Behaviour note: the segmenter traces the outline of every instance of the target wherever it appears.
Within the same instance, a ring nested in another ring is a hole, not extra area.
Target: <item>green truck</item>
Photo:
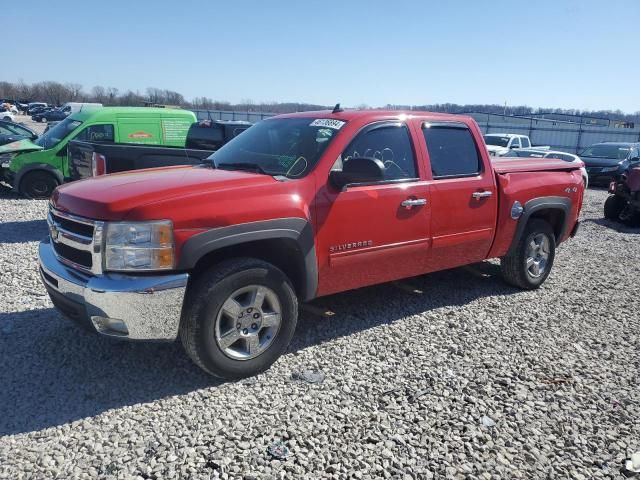
[[[71,115],[43,134],[35,141],[21,140],[0,147],[0,178],[11,185],[15,191],[32,198],[48,198],[56,187],[70,178],[69,164],[67,156],[67,145],[72,140],[118,144],[130,144],[184,148],[188,131],[196,119],[195,113],[186,110],[138,107],[106,107],[102,108],[87,109]]]

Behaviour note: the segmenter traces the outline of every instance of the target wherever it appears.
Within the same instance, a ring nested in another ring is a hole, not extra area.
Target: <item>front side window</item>
[[[354,138],[341,157],[341,161],[346,161],[350,158],[361,157],[376,158],[384,164],[384,180],[390,180],[413,179],[418,177],[412,145],[407,127],[403,124],[381,124],[367,127]]]
[[[272,175],[300,178],[312,171],[323,153],[346,122],[333,119],[317,119],[306,117],[304,118],[285,118],[264,120],[252,126],[223,146],[208,158],[220,169],[247,170]]]
[[[113,125],[109,124],[103,124],[101,125],[92,125],[85,128],[74,138],[78,140],[94,142],[114,142],[114,130]]]
[[[511,148],[520,148],[520,139],[518,138],[513,138],[512,141],[510,149]]]
[[[481,160],[472,135],[468,128],[464,124],[450,123],[433,124],[427,123],[423,125],[423,132],[428,151],[431,168],[434,179],[452,177],[475,176],[481,172],[482,166]]]
[[[54,148],[56,146],[72,132],[76,130],[82,123],[81,121],[70,119],[72,118],[66,118],[38,138],[34,143],[46,149]]]

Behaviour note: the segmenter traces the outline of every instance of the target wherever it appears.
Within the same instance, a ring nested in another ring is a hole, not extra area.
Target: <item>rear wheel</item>
[[[286,349],[295,331],[298,313],[298,302],[292,286],[284,273],[274,266],[261,260],[245,258],[226,261],[217,265],[197,278],[189,288],[182,319],[180,336],[186,352],[195,363],[208,373],[223,378],[240,378],[254,375],[268,369]]]
[[[4,119],[2,120],[7,121],[11,121],[11,117],[7,116],[6,116],[2,118]]]
[[[501,268],[505,281],[515,286],[526,289],[535,289],[544,283],[550,272],[554,261],[556,244],[554,232],[549,223],[540,219],[531,219],[528,224],[521,238],[515,248],[506,256],[501,259]]]
[[[604,204],[604,214],[605,218],[613,220],[619,220],[619,217],[624,208],[625,208],[626,202],[623,198],[617,195],[610,195],[606,200]]]
[[[37,199],[46,199],[50,197],[54,190],[59,184],[58,180],[51,174],[45,171],[40,170],[27,173],[20,182],[20,193],[30,198]]]

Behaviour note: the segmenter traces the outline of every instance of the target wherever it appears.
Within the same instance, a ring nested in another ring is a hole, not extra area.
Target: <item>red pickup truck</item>
[[[104,335],[141,340],[174,340],[179,336],[192,361],[213,375],[232,379],[264,371],[285,351],[296,327],[299,303],[329,294],[500,257],[505,281],[524,289],[538,288],[552,269],[557,245],[576,234],[584,189],[579,165],[552,159],[490,159],[477,124],[469,117],[434,113],[385,111],[350,111],[332,110],[278,116],[258,123],[217,151],[203,165],[147,169],[84,180],[59,187],[51,198],[48,220],[50,235],[39,247],[41,277],[55,306],[67,316]]]

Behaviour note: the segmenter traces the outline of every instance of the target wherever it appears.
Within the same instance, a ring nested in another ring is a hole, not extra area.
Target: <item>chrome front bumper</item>
[[[40,243],[39,250],[40,276],[54,305],[69,318],[101,334],[139,340],[173,341],[178,335],[183,302],[188,280],[188,273],[139,276],[115,274],[90,275],[71,268],[58,261],[48,238]]]

